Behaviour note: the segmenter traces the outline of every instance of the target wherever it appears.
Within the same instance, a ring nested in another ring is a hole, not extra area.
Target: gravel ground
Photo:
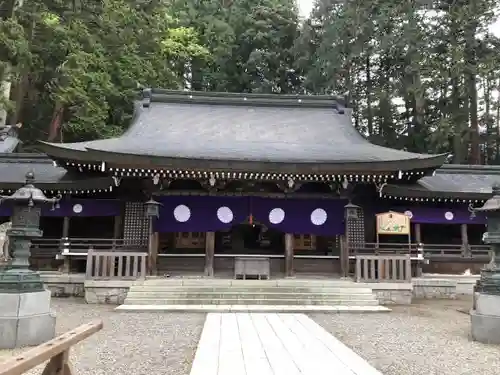
[[[310,317],[376,367],[385,375],[498,375],[500,371],[500,346],[486,345],[470,341],[470,317],[463,312],[469,310],[473,301],[468,297],[453,301],[428,300],[406,307],[401,306],[395,307],[391,313],[383,314],[339,314],[335,315],[321,314],[311,314]]]
[[[80,325],[96,319],[103,319],[104,329],[75,346],[71,353],[72,364],[77,375],[188,375],[205,319],[205,314],[176,313],[172,314],[160,313],[119,313],[113,311],[113,306],[99,305],[88,305],[79,300],[65,299],[52,299],[52,305],[57,314],[57,334],[63,333]],[[0,349],[0,362],[23,350],[8,351]],[[39,375],[43,369],[38,368],[26,374],[31,375]]]

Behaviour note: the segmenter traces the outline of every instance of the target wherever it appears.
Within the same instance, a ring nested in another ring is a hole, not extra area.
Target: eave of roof
[[[434,175],[421,178],[416,184],[406,185],[387,184],[383,186],[381,192],[382,196],[390,198],[428,201],[429,200],[446,200],[477,201],[486,200],[490,198],[492,194],[492,187],[494,183],[500,183],[500,166],[458,165],[443,165],[443,167],[436,170]]]
[[[35,185],[45,192],[62,193],[89,193],[99,191],[109,191],[114,184],[112,177],[107,176],[97,177],[86,177],[54,165],[54,161],[43,154],[32,154],[0,153],[0,189],[4,192],[12,191],[24,185],[26,173],[32,171],[35,176]]]
[[[375,172],[385,174],[401,171],[435,169],[445,161],[447,155],[432,155],[418,154],[386,148],[372,144],[359,134],[352,125],[350,109],[344,107],[340,99],[329,96],[291,96],[275,95],[185,92],[153,90],[147,92],[132,124],[125,134],[116,138],[86,142],[63,144],[41,142],[41,148],[54,159],[92,164],[106,164],[125,168],[182,169],[217,171],[263,171],[279,173],[299,173],[342,174]]]

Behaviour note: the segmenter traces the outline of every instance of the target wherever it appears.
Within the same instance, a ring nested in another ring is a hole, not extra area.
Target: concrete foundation
[[[486,315],[491,316],[500,317],[500,296],[480,293],[475,293],[475,309],[477,314],[482,315]]]
[[[500,344],[500,317],[497,316],[481,315],[476,312],[476,310],[471,310],[470,314],[471,318],[471,333],[473,340],[483,343],[490,344]]]
[[[24,346],[34,346],[39,345],[55,337],[55,314],[50,311],[50,303],[51,295],[50,291],[46,290],[41,292],[27,293],[0,293],[0,349],[11,349]]]

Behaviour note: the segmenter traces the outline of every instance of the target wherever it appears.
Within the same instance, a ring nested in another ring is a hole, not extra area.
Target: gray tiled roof
[[[435,175],[423,177],[414,185],[405,186],[403,185],[386,185],[383,190],[384,194],[398,196],[409,196],[418,197],[435,196],[455,198],[486,199],[490,197],[492,193],[492,187],[494,183],[500,183],[500,167],[496,166],[456,165],[444,165],[443,167],[436,170]]]
[[[80,143],[50,144],[49,147],[84,151],[96,150],[111,153],[182,159],[244,161],[288,163],[354,163],[428,159],[436,155],[417,154],[383,147],[372,144],[359,134],[352,125],[350,109],[345,108],[333,97],[259,95],[231,94],[209,93],[193,95],[181,92],[154,91],[146,106],[139,109],[139,113],[129,129],[121,137]],[[46,149],[50,156],[53,151]]]
[[[55,166],[53,161],[44,154],[20,154],[12,153],[0,154],[0,189],[14,189],[22,186],[25,182],[27,173],[31,171],[35,176],[35,184],[43,189],[74,189],[78,190],[89,189],[100,189],[109,188],[112,184],[112,179],[108,177],[89,178],[88,176],[83,176],[77,173],[68,171],[63,168]]]

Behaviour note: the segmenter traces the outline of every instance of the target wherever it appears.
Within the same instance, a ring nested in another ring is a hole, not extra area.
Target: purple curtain
[[[155,222],[155,229],[160,232],[202,232],[226,230],[230,229],[233,225],[243,222],[248,215],[249,209],[249,200],[243,197],[218,197],[196,196],[167,196],[165,197],[157,197],[156,200],[162,204],[159,217]]]
[[[115,216],[121,215],[122,209],[122,205],[119,200],[103,199],[98,199],[94,200],[88,199],[73,199],[69,200],[62,200],[59,205],[59,208],[52,210],[50,206],[43,207],[42,216],[61,217],[67,216],[72,217],[78,216],[83,217],[92,217]],[[11,216],[11,207],[7,204],[0,204],[0,216]]]
[[[310,234],[330,236],[343,234],[345,232],[344,217],[344,207],[348,202],[344,200],[330,199],[278,199],[254,197],[251,202],[251,208],[255,219],[267,226],[275,228],[287,233],[306,234]]]
[[[227,230],[233,226],[242,222],[252,215],[254,220],[268,226],[290,233],[309,233],[319,235],[336,235],[344,233],[344,205],[348,202],[341,200],[289,199],[281,199],[250,197],[218,197],[196,196],[169,196],[156,198],[163,205],[160,209],[160,216],[155,222],[155,229],[160,232],[180,232],[197,231],[201,232]]]
[[[429,207],[407,206],[405,207],[395,207],[391,209],[396,212],[407,213],[411,218],[411,222],[415,223],[430,224],[486,224],[486,219],[485,215],[479,213],[473,218],[470,217],[471,213],[465,208],[441,208]]]

